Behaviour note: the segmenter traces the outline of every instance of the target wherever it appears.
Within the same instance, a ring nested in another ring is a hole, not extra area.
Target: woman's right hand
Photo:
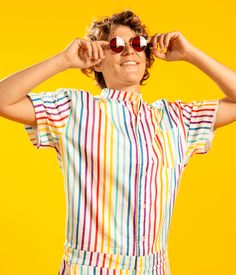
[[[77,38],[76,39],[72,41],[70,45],[64,50],[60,53],[65,57],[69,69],[70,68],[81,68],[79,69],[90,67],[99,64],[105,57],[104,51],[102,47],[102,46],[106,46],[109,45],[109,41],[90,41],[85,39]]]

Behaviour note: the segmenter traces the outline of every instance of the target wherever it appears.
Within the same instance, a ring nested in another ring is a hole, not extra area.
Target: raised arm
[[[49,78],[54,75],[66,69],[67,65],[64,57],[62,54],[58,54],[43,61],[39,63],[17,72],[1,80],[0,85],[0,115],[8,119],[34,126],[36,125],[36,121],[33,106],[30,100],[27,95],[33,88]]]
[[[93,42],[87,41],[83,39],[76,38],[64,51],[43,61],[11,75],[5,78],[0,81],[0,116],[1,116],[14,121],[29,125],[36,126],[36,120],[33,105],[27,95],[31,90],[44,81],[56,74],[70,68],[83,68],[91,66],[101,62],[103,53],[101,45],[109,43],[107,41]]]
[[[233,70],[214,59],[196,47],[191,44],[184,36],[181,32],[177,31],[177,32],[160,33],[150,37],[148,42],[152,42],[153,46],[153,52],[155,56],[161,59],[168,61],[186,61],[197,67],[209,76],[219,87],[226,96],[220,100],[219,107],[216,116],[216,121],[214,126],[214,130],[215,129],[236,121],[236,72]],[[160,49],[160,53],[158,50],[158,44]]]
[[[214,129],[218,128],[236,121],[236,72],[218,61],[209,56],[198,48],[193,47],[186,58],[186,61],[196,66],[211,78],[215,82],[225,95],[225,97],[221,99],[216,117],[216,121],[215,124]]]

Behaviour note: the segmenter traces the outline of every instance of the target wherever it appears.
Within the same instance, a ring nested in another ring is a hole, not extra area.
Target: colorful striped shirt
[[[145,102],[142,97],[142,93],[123,91],[106,88],[101,90],[101,94],[95,96],[87,91],[66,88],[62,88],[52,92],[29,93],[35,112],[37,123],[36,127],[24,125],[32,144],[38,148],[51,147],[55,149],[58,161],[64,177],[64,184],[66,200],[66,223],[64,252],[59,274],[63,275],[68,274],[146,274],[167,275],[171,274],[168,256],[167,240],[174,206],[182,174],[191,156],[206,153],[211,146],[214,133],[214,126],[219,100],[194,101],[186,103],[180,100],[176,100],[172,102],[165,99],[159,99],[151,103]]]

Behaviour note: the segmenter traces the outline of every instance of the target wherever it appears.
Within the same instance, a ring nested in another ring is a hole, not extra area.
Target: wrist
[[[70,67],[70,63],[66,55],[62,52],[57,54],[56,53],[55,57],[57,61],[58,66],[60,67],[62,71],[65,70],[69,69]]]
[[[183,59],[185,61],[190,63],[194,63],[194,61],[196,58],[198,54],[199,49],[193,46],[190,47],[190,48],[186,53]]]

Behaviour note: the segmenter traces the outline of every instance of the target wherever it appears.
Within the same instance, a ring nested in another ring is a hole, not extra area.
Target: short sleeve
[[[65,127],[70,111],[70,101],[71,103],[70,94],[71,90],[65,88],[61,88],[53,92],[43,92],[37,93],[31,92],[27,94],[31,101],[35,112],[36,122],[37,120],[37,126],[24,125],[26,131],[28,135],[30,140],[35,147],[40,148],[47,147],[51,147],[55,148],[59,141]]]
[[[187,147],[186,156],[188,160],[192,155],[197,154],[204,154],[208,152],[212,145],[212,141],[215,134],[214,126],[216,119],[216,115],[219,105],[220,100],[212,100],[194,101],[187,103],[179,101],[179,105],[181,109],[181,119],[184,129],[186,135]]]

